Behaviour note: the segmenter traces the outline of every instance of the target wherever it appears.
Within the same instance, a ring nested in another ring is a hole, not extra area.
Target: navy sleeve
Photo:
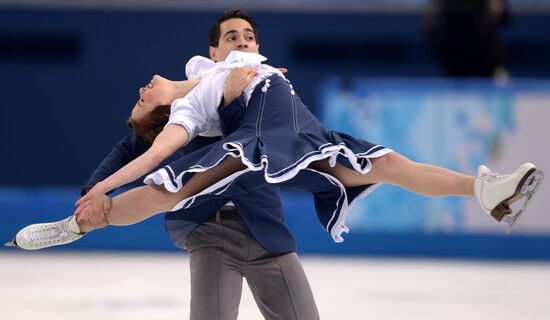
[[[244,102],[244,97],[241,93],[241,95],[226,106],[223,105],[223,98],[218,107],[218,111],[220,118],[220,123],[223,135],[227,135],[236,130],[241,120],[246,109],[246,105]]]
[[[150,144],[136,137],[134,133],[130,133],[115,145],[111,151],[94,171],[87,181],[83,185],[81,192],[81,195],[83,195],[96,184],[109,176],[148,150],[150,146]]]

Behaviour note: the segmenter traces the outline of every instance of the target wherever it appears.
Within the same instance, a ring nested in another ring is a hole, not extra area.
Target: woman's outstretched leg
[[[142,186],[125,192],[113,198],[107,218],[109,224],[121,226],[135,224],[161,212],[169,211],[180,201],[198,193],[215,183],[238,171],[246,168],[239,158],[229,157],[220,164],[206,171],[195,174],[177,193],[172,193],[161,187]],[[66,244],[79,239],[86,232],[93,231],[97,227],[90,222],[91,218],[85,216],[90,213],[84,210],[79,217],[79,222],[72,216],[61,221],[50,223],[30,225],[18,232],[12,244],[27,250],[35,250],[53,246]],[[98,206],[102,207],[103,203]]]
[[[330,167],[327,160],[319,161],[311,165],[313,168],[333,175],[348,187],[377,183],[389,183],[419,194],[429,196],[468,196],[473,195],[474,177],[458,173],[454,171],[439,167],[416,162],[412,161],[394,151],[388,154],[379,158],[371,159],[373,166],[371,170],[366,175],[337,164],[335,167]]]
[[[506,175],[500,175],[490,171],[486,166],[479,166],[477,177],[465,175],[443,168],[412,161],[394,152],[393,152],[379,158],[372,159],[373,167],[368,173],[362,174],[338,164],[334,167],[330,167],[327,160],[323,160],[312,163],[311,168],[331,174],[348,187],[377,183],[387,183],[399,186],[415,193],[430,196],[476,196],[483,210],[498,221],[505,221],[511,228],[528,205],[543,179],[544,173],[531,163],[526,163],[522,165],[513,173]],[[527,199],[521,208],[512,210],[511,204],[523,198]]]

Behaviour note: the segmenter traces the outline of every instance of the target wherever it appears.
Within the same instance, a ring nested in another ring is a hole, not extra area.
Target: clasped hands
[[[82,225],[83,224],[93,228],[102,228],[108,226],[109,224],[107,216],[111,207],[111,198],[105,194],[110,190],[104,190],[101,183],[101,181],[76,202],[77,207],[73,214],[77,217],[77,222]]]

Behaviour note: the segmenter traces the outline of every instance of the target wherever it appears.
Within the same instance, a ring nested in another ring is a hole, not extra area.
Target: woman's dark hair
[[[251,26],[257,43],[259,43],[258,38],[258,34],[255,22],[251,16],[245,12],[241,10],[232,10],[226,11],[224,13],[217,21],[214,25],[212,25],[209,31],[209,46],[214,47],[219,47],[220,31],[220,25],[225,21],[231,19],[242,19],[248,22]]]
[[[136,121],[130,117],[127,122],[130,128],[134,130],[135,135],[139,138],[151,143],[154,141],[157,136],[163,129],[167,123],[169,118],[170,112],[170,105],[163,105],[155,108],[140,121]]]

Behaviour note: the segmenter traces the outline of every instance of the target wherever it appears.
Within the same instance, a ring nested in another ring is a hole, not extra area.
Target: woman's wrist
[[[104,181],[100,181],[102,182],[97,183],[95,187],[94,188],[99,192],[106,194],[109,189],[107,183]]]

